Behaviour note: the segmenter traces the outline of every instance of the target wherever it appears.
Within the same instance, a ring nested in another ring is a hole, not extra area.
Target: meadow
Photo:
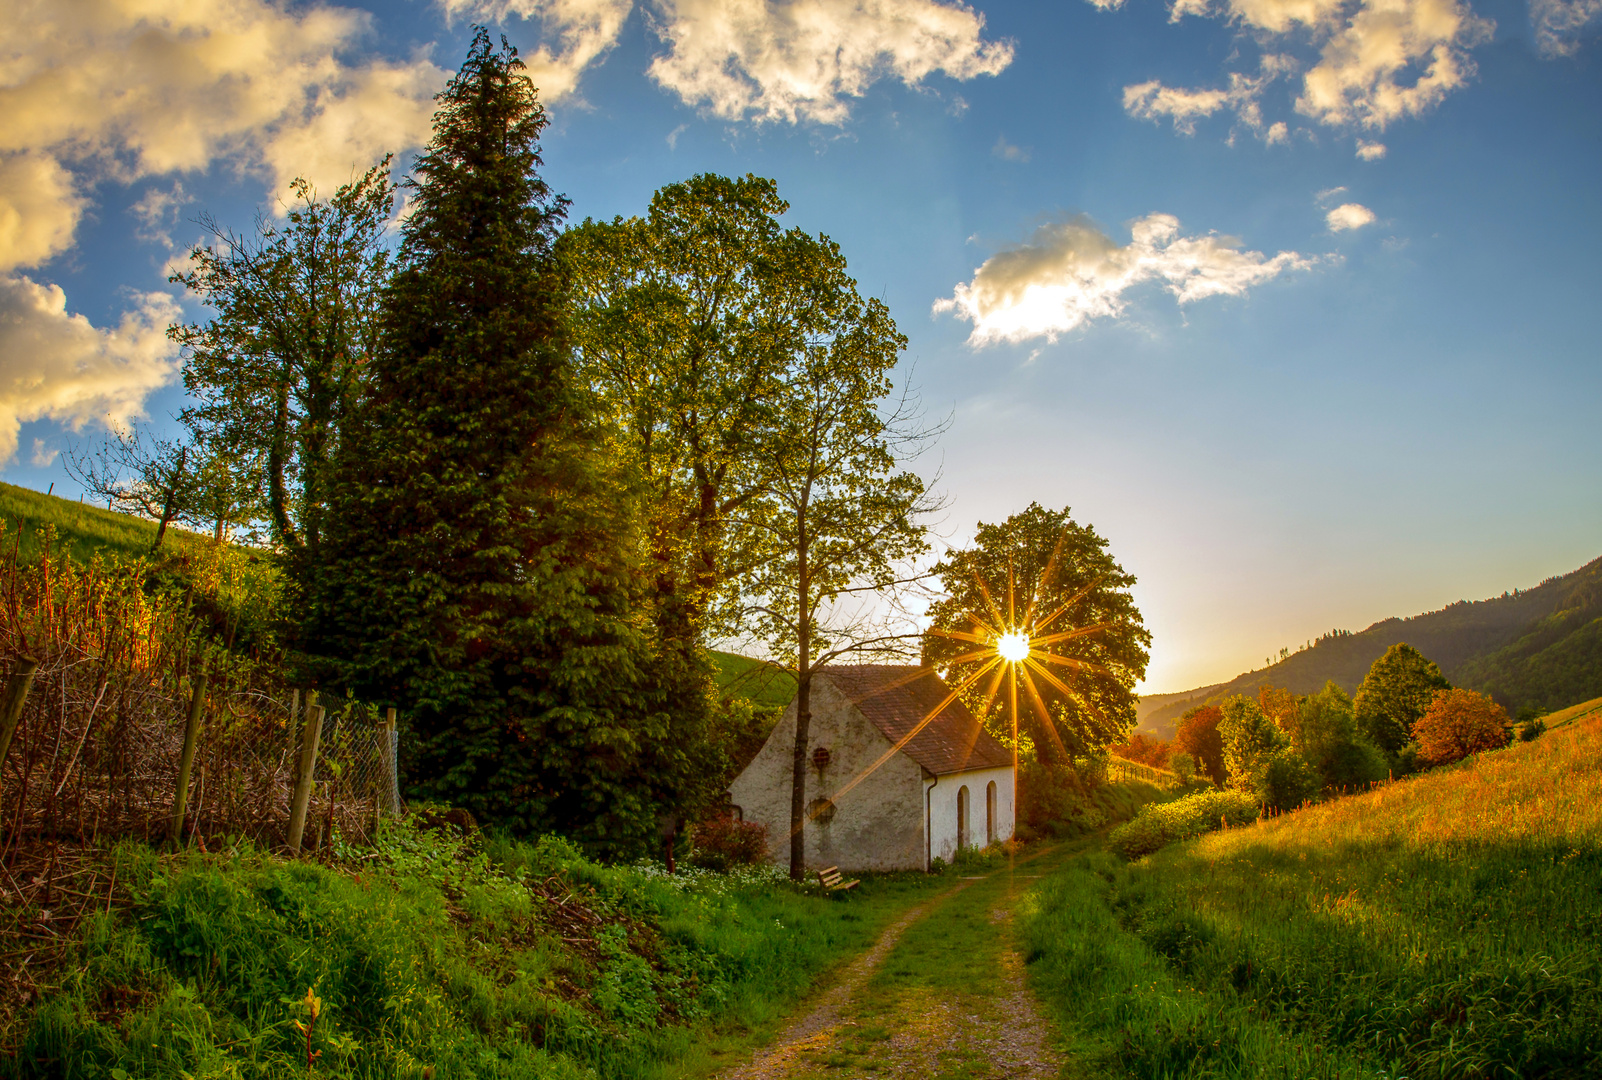
[[[1544,736],[1374,790],[1164,848],[1131,864],[1106,851],[1086,855],[1043,885],[1021,920],[1035,990],[1056,1015],[1084,1074],[1143,1077],[1520,1078],[1602,1076],[1602,727],[1602,713],[1594,713]]]
[[[432,831],[396,824],[376,849],[338,847],[332,863],[285,862],[242,844],[221,852],[163,855],[140,843],[125,843],[108,855],[117,873],[115,899],[81,925],[77,942],[37,1011],[7,1035],[15,1056],[0,1056],[0,1076],[198,1080],[329,1075],[345,1077],[658,1077],[706,1070],[766,1033],[817,979],[870,944],[888,920],[918,897],[950,884],[922,874],[867,875],[848,901],[791,884],[770,868],[667,876],[659,867],[602,867],[559,840],[469,842],[450,830]],[[315,1024],[308,995],[319,1001]]]

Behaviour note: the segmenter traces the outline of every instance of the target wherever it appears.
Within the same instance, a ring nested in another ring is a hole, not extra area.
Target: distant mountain
[[[1565,575],[1548,579],[1535,588],[1478,601],[1460,601],[1442,609],[1406,618],[1388,618],[1357,633],[1335,632],[1268,668],[1251,671],[1223,684],[1141,700],[1139,730],[1170,739],[1178,719],[1192,706],[1236,694],[1256,695],[1259,686],[1270,685],[1311,694],[1331,679],[1352,693],[1373,663],[1393,644],[1406,642],[1437,663],[1453,684],[1487,692],[1512,712],[1528,704],[1555,709],[1602,694],[1602,558]]]

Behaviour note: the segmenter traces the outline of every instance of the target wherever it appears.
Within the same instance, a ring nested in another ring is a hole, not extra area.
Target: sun
[[[1009,632],[996,637],[995,648],[1000,657],[1010,663],[1017,663],[1027,658],[1031,650],[1031,644],[1029,638],[1025,634],[1017,632]]]

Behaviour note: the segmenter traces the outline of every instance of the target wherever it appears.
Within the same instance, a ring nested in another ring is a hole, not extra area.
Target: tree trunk
[[[798,592],[797,686],[795,732],[792,765],[792,794],[790,820],[790,878],[800,882],[804,877],[807,749],[810,731],[810,622],[807,536],[805,528],[805,509],[800,514],[797,572]]]

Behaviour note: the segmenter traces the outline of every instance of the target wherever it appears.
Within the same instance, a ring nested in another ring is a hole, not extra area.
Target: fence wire
[[[183,823],[186,836],[243,836],[270,847],[285,843],[307,709],[304,696],[279,683],[271,666],[216,652],[206,658],[181,609],[146,595],[137,568],[75,564],[56,553],[24,563],[12,548],[0,568],[0,672],[9,678],[23,655],[40,661],[10,747],[0,768],[0,828],[8,845],[26,837],[93,842],[125,836],[160,837],[171,828],[187,719],[195,687],[204,679],[202,710]],[[303,846],[329,843],[334,830],[358,843],[370,837],[377,813],[399,813],[395,731],[379,724],[375,709],[344,700],[326,714]]]

